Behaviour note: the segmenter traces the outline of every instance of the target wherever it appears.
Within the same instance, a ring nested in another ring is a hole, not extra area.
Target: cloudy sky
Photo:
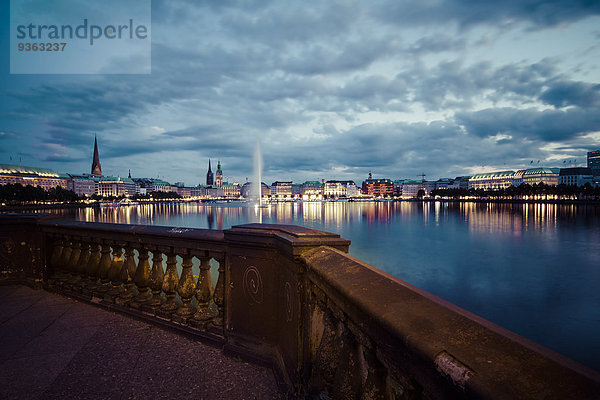
[[[154,177],[195,185],[204,181],[208,159],[221,160],[227,180],[242,182],[252,175],[252,154],[258,140],[263,150],[265,183],[276,180],[353,179],[360,182],[371,170],[376,178],[413,178],[424,172],[430,180],[493,170],[526,168],[532,164],[543,166],[584,165],[586,152],[600,148],[600,1],[555,1],[509,0],[492,2],[468,0],[382,1],[212,1],[152,0],[151,74],[142,75],[18,75],[9,73],[10,2],[3,0],[0,8],[2,19],[0,39],[3,54],[0,67],[0,164],[21,159],[22,165],[52,168],[61,172],[81,173],[90,171],[94,134],[98,135],[103,173],[112,175]]]

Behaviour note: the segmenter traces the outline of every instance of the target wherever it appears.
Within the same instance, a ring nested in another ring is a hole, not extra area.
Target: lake
[[[234,225],[255,222],[302,225],[336,233],[352,241],[350,248],[351,255],[491,321],[595,369],[600,370],[600,223],[600,207],[576,205],[419,202],[299,202],[274,204],[260,210],[243,203],[171,203],[65,210],[59,212],[82,221],[109,222],[217,229],[227,229]]]

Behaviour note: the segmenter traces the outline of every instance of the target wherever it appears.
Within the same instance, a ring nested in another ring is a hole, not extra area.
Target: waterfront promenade
[[[219,348],[209,346],[186,337],[144,322],[42,290],[34,290],[23,285],[0,286],[0,399],[154,399],[279,399],[276,382],[271,369],[259,366],[225,356]]]

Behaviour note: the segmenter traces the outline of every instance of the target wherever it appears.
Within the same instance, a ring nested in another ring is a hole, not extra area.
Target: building
[[[251,182],[246,182],[241,188],[241,196],[245,198],[255,197],[256,195],[255,191],[253,188],[253,183]],[[263,198],[266,197],[270,196],[271,192],[271,191],[270,187],[263,182],[261,182],[261,194]]]
[[[223,193],[223,197],[230,199],[238,199],[241,195],[241,186],[237,183],[233,183],[223,182],[222,187]]]
[[[373,179],[371,173],[369,173],[369,178],[362,183],[362,193],[365,195],[377,197],[386,196],[391,196],[394,191],[394,187],[393,182],[389,179]]]
[[[185,198],[193,196],[192,195],[192,188],[183,186],[172,186],[172,191],[176,193],[180,196]]]
[[[558,184],[570,185],[583,186],[587,183],[593,184],[593,178],[594,176],[592,168],[585,168],[577,167],[575,168],[566,168],[560,169],[559,176]]]
[[[351,181],[329,180],[323,186],[323,196],[330,198],[341,198],[356,197],[358,194],[358,188],[355,182]]]
[[[150,184],[149,192],[168,192],[172,191],[172,188],[170,183],[159,179],[150,178],[149,180]]]
[[[472,176],[463,176],[461,177],[456,177],[453,181],[448,187],[448,189],[469,189],[469,181],[471,177]]]
[[[224,193],[223,189],[215,186],[199,186],[196,188],[191,188],[191,195],[194,196],[206,198],[224,198]]]
[[[587,153],[587,167],[593,170],[594,175],[600,175],[600,150],[595,150],[597,151],[592,151]]]
[[[139,194],[139,187],[130,177],[128,178],[119,178],[120,180],[124,182],[125,191],[125,195],[128,197],[134,196],[138,194]]]
[[[0,164],[0,184],[20,184],[24,186],[30,185],[40,187],[45,190],[56,188],[57,186],[66,189],[70,189],[70,176],[66,174],[60,174],[50,169],[23,166],[19,166],[7,164]]]
[[[513,179],[515,175],[515,171],[499,171],[495,172],[477,174],[473,175],[469,180],[469,188],[480,189],[488,189],[495,190],[504,189],[513,185]]]
[[[175,187],[168,182],[159,179],[151,178],[132,178],[131,181],[135,187],[135,194],[149,194],[152,192],[165,192],[176,191]],[[119,178],[126,181],[129,178]]]
[[[547,168],[541,167],[539,168],[533,168],[525,170],[522,177],[523,183],[531,185],[543,183],[547,185],[555,186],[558,185],[559,179],[559,168]]]
[[[223,173],[221,169],[220,159],[218,162],[217,170],[215,176],[215,186],[220,187],[224,186],[223,185]]]
[[[417,198],[419,190],[423,190],[423,181],[419,180],[404,180],[402,184],[402,188],[401,197],[405,199]]]
[[[435,189],[438,190],[442,190],[450,188],[453,184],[454,183],[453,179],[449,178],[441,178],[436,181],[435,182]]]
[[[284,198],[292,198],[292,181],[277,181],[272,183],[271,188],[271,196],[279,199]],[[264,192],[263,195],[264,197]]]
[[[80,175],[68,174],[70,177],[69,185],[69,189],[76,193],[79,196],[89,197],[97,193],[98,189],[98,183],[97,179],[93,179],[90,175]]]
[[[214,184],[214,178],[213,173],[211,169],[211,163],[209,158],[208,171],[206,175],[206,185],[209,186],[213,186]]]
[[[324,186],[321,182],[317,181],[306,181],[300,185],[300,195],[303,200],[322,200],[324,191]]]
[[[102,177],[98,183],[98,195],[102,197],[116,197],[125,196],[126,194],[125,182],[121,178],[115,177]]]
[[[101,167],[99,159],[99,155],[96,136],[95,135],[94,144],[93,159],[92,163],[91,172],[92,175],[101,176],[102,174]]]
[[[512,185],[516,187],[521,186],[519,185],[523,184],[523,176],[526,170],[522,169],[524,170],[519,170],[516,172],[515,173],[512,180]]]

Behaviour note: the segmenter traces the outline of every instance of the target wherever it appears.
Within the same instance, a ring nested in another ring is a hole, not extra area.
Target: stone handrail
[[[0,220],[0,268],[4,281],[35,285],[174,328],[221,345],[226,352],[249,357],[272,365],[287,397],[345,399],[557,398],[593,399],[600,393],[600,377],[598,373],[478,317],[347,255],[350,242],[334,234],[297,226],[248,224],[221,231],[181,228],[77,222],[36,215],[1,215]],[[217,276],[216,285],[211,278],[211,260]]]

